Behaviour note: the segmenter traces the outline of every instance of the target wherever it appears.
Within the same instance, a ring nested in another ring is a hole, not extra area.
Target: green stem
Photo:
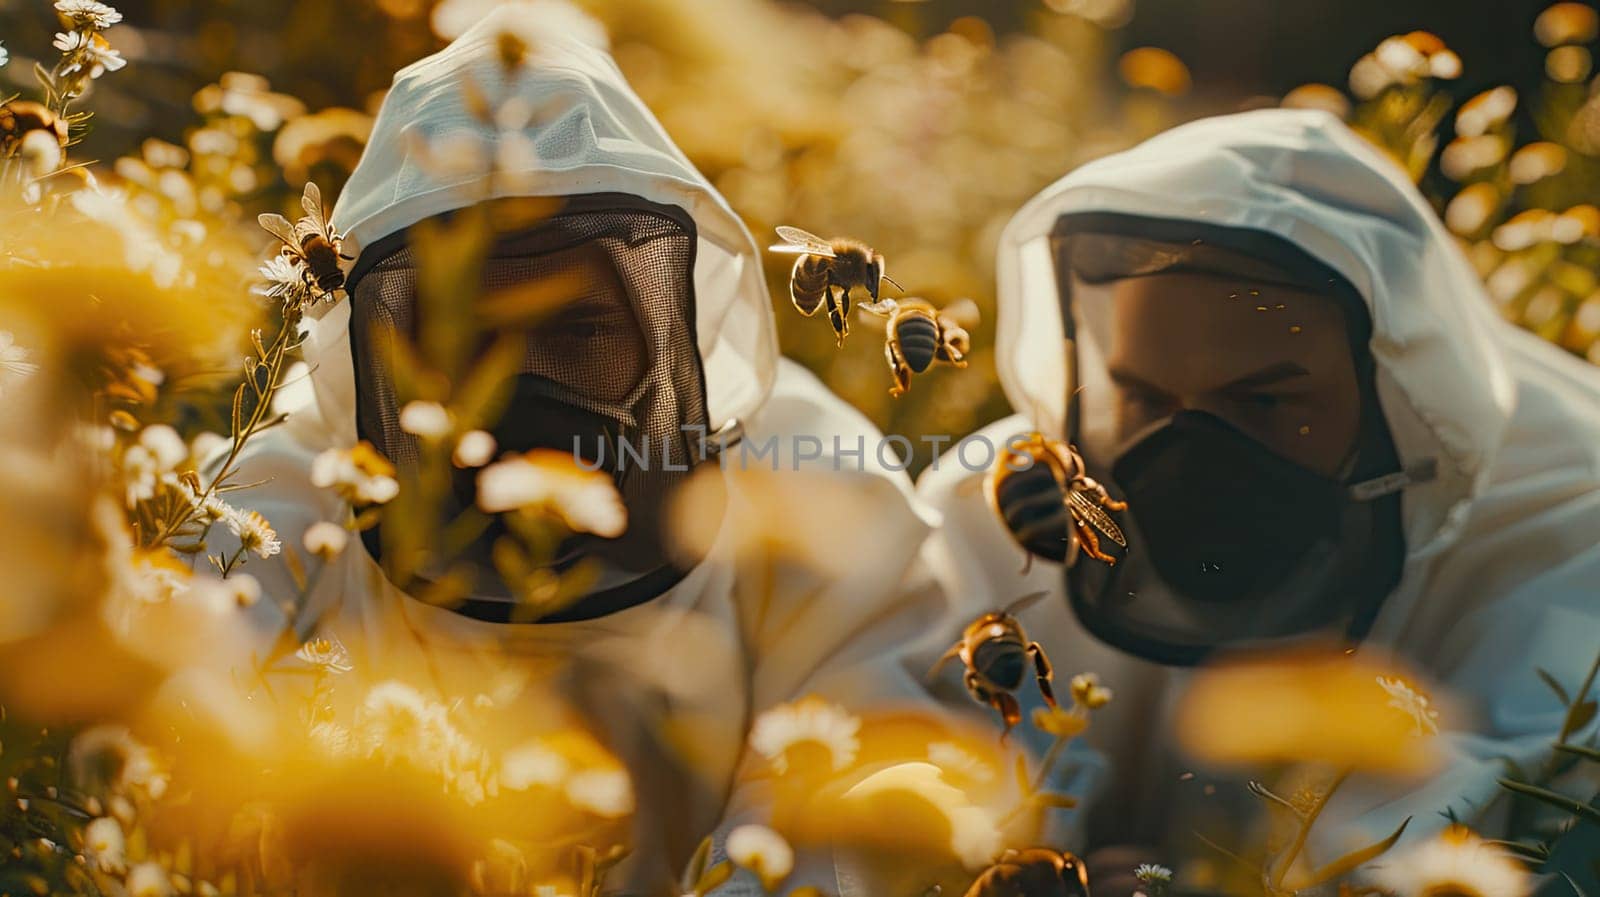
[[[1275,863],[1269,879],[1271,890],[1275,892],[1281,891],[1282,882],[1304,848],[1313,827],[1330,798],[1350,776],[1351,770],[1347,768],[1339,772],[1306,813],[1293,841],[1288,848]]]

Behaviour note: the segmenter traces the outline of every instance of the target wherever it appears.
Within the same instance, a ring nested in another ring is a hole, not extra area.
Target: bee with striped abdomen
[[[1102,484],[1087,475],[1083,460],[1071,446],[1034,432],[1021,441],[1013,439],[1005,445],[984,484],[988,502],[1018,545],[1032,556],[1070,565],[1075,562],[1080,549],[1090,557],[1114,566],[1118,558],[1104,550],[1097,532],[1124,549],[1128,548],[1125,534],[1106,511],[1126,511],[1126,503],[1113,499]]]
[[[1042,648],[1035,642],[1029,641],[1016,615],[1046,595],[1040,591],[1018,599],[1003,609],[982,615],[967,625],[961,638],[934,665],[929,674],[932,679],[949,660],[960,658],[965,667],[964,684],[974,699],[991,707],[1001,714],[1007,734],[1020,721],[1021,713],[1015,694],[1022,686],[1030,660],[1037,684],[1046,703],[1053,708],[1057,706],[1052,687],[1052,668]]]
[[[809,317],[825,306],[838,342],[841,346],[848,333],[851,293],[855,287],[864,287],[873,303],[878,303],[880,282],[885,279],[899,288],[899,284],[884,273],[884,257],[865,243],[844,237],[825,240],[799,228],[780,225],[776,230],[783,243],[769,247],[770,252],[800,255],[795,262],[790,274],[790,294],[795,307],[803,315]]]
[[[302,199],[302,207],[307,215],[292,225],[284,216],[273,213],[263,213],[257,217],[259,224],[285,244],[281,251],[284,256],[303,265],[304,277],[307,289],[315,299],[325,298],[343,287],[346,278],[339,262],[352,259],[341,254],[343,236],[330,229],[325,218],[320,190],[314,182],[307,182]]]
[[[871,311],[888,314],[885,350],[886,359],[895,382],[889,392],[897,399],[908,390],[912,373],[924,373],[936,362],[960,368],[967,367],[966,354],[970,349],[970,337],[966,328],[977,323],[978,307],[970,300],[963,299],[943,309],[937,309],[921,299],[894,300],[886,299]]]
[[[1045,848],[1009,849],[976,879],[964,897],[1089,897],[1088,875],[1084,863],[1071,853]]]

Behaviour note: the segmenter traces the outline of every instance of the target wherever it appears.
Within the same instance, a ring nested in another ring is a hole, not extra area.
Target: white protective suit
[[[1438,478],[1404,491],[1402,517],[1407,550],[1402,579],[1386,600],[1365,644],[1395,651],[1468,706],[1475,723],[1450,737],[1451,766],[1405,799],[1352,787],[1330,808],[1316,837],[1330,849],[1384,836],[1409,814],[1408,841],[1444,824],[1439,812],[1451,807],[1466,817],[1496,795],[1505,757],[1533,769],[1560,728],[1564,708],[1534,672],[1540,666],[1575,690],[1600,648],[1600,372],[1500,319],[1461,250],[1402,172],[1341,122],[1323,112],[1266,110],[1197,121],[1076,170],[1034,197],[1009,223],[999,244],[997,350],[1000,378],[1017,414],[977,433],[999,446],[1017,432],[1062,436],[1069,385],[1051,230],[1064,213],[1105,212],[1264,231],[1286,239],[1347,278],[1370,308],[1378,394],[1402,464],[1437,457]],[[1123,654],[1091,638],[1066,605],[1061,567],[1037,561],[1023,578],[1022,555],[986,504],[979,478],[948,457],[919,481],[919,493],[945,516],[925,553],[950,592],[974,614],[1038,589],[1053,593],[1022,618],[1062,674],[1094,669],[1118,695],[1092,728],[1090,769],[1111,768],[1095,787],[1103,790],[1093,840],[1152,843],[1184,767],[1164,764],[1174,703],[1187,674]]]
[[[899,651],[944,610],[935,589],[907,584],[909,567],[929,529],[906,474],[883,464],[871,449],[880,437],[870,423],[799,366],[780,358],[757,246],[739,218],[668,137],[602,49],[539,26],[539,17],[512,5],[486,18],[445,49],[398,72],[377,119],[366,153],[339,199],[330,223],[346,237],[348,256],[412,224],[484,199],[484,174],[439,175],[418,166],[410,142],[474,134],[493,145],[504,137],[469,118],[458,91],[470,75],[494,98],[509,88],[494,47],[497,34],[512,25],[537,49],[510,89],[537,115],[523,132],[533,145],[535,167],[498,180],[501,195],[620,193],[687,210],[699,235],[695,267],[696,318],[712,431],[738,419],[753,444],[779,437],[780,480],[796,469],[831,471],[835,436],[848,450],[864,439],[865,455],[844,459],[839,477],[873,514],[833,520],[825,536],[837,546],[870,545],[871,562],[832,570],[824,581],[779,580],[771,602],[758,605],[754,588],[736,575],[732,555],[741,532],[771,525],[735,491],[708,557],[667,593],[640,605],[586,622],[496,625],[420,604],[393,588],[357,538],[318,575],[304,614],[324,614],[324,632],[339,636],[361,674],[377,680],[389,673],[468,700],[494,682],[498,658],[543,658],[583,671],[584,699],[621,743],[611,745],[629,762],[640,807],[633,853],[607,887],[657,894],[670,890],[701,837],[740,820],[762,820],[761,809],[739,783],[750,720],[768,707],[814,693],[854,708],[919,700],[921,667],[902,669]],[[347,514],[337,496],[310,483],[311,462],[323,449],[351,447],[356,436],[348,299],[308,325],[304,352],[314,371],[310,388],[286,398],[290,420],[250,443],[237,481],[270,483],[230,495],[230,501],[265,515],[294,550],[308,525]],[[288,573],[278,559],[246,565],[273,598],[295,594]],[[832,893],[846,892],[825,860],[796,874]],[[429,654],[459,654],[451,681],[427,682]],[[823,450],[802,463],[791,458],[791,436],[816,437]],[[654,742],[668,737],[685,753],[669,760]],[[733,894],[755,884],[740,878],[727,887]],[[273,600],[262,600],[258,612],[273,618]]]

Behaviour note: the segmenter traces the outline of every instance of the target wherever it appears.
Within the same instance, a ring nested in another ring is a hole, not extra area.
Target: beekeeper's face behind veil
[[[612,473],[628,511],[628,530],[622,538],[577,537],[560,546],[559,568],[585,560],[600,579],[584,600],[547,620],[590,618],[637,604],[668,590],[680,577],[660,543],[663,498],[705,455],[703,437],[754,410],[772,381],[774,360],[770,320],[748,236],[737,219],[663,134],[604,53],[557,28],[540,26],[538,10],[513,4],[484,19],[444,51],[398,73],[374,127],[369,148],[340,198],[332,221],[358,255],[347,285],[350,298],[311,328],[320,409],[337,445],[365,438],[403,469],[418,462],[418,442],[403,427],[386,345],[397,334],[414,338],[429,326],[417,304],[417,276],[406,228],[487,199],[514,196],[560,196],[555,215],[495,241],[481,284],[488,292],[528,284],[563,284],[571,300],[519,335],[526,346],[508,407],[492,431],[501,452],[547,448],[576,453]],[[506,531],[498,519],[457,559],[438,559],[435,570],[464,558],[477,577],[463,612],[488,619],[508,619],[515,596],[494,570],[493,545]],[[491,149],[501,171],[460,170],[421,164],[425,146],[466,136]],[[529,126],[511,132],[481,122],[467,112],[463,88],[470,80],[489,99],[533,114]],[[497,55],[497,36],[513,28],[533,45],[526,64],[509,70]],[[474,470],[457,473],[448,515],[469,508],[475,500]],[[369,531],[366,545],[381,561],[382,537]],[[619,441],[640,453],[620,464]],[[478,293],[463,284],[463,302]]]
[[[1433,308],[1453,295],[1478,296],[1482,289],[1423,204],[1357,137],[1323,115],[1267,112],[1198,122],[1074,173],[1023,208],[1002,239],[998,357],[1009,398],[1043,431],[1077,444],[1092,475],[1130,505],[1120,516],[1130,544],[1115,566],[1084,559],[1064,572],[1071,605],[1086,629],[1126,652],[1167,663],[1193,664],[1218,647],[1312,636],[1362,639],[1398,589],[1408,559],[1440,546],[1504,420],[1504,388],[1479,308]]]

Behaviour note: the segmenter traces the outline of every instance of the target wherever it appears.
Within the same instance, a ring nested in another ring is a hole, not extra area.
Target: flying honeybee
[[[1008,849],[996,863],[984,871],[966,892],[966,897],[1089,897],[1088,875],[1084,863],[1072,854],[1047,848]]]
[[[1001,519],[1013,539],[1032,557],[1036,556],[1064,564],[1075,563],[1080,548],[1088,556],[1113,566],[1117,558],[1103,550],[1097,532],[1126,550],[1126,536],[1107,511],[1125,511],[1128,505],[1111,497],[1102,484],[1087,475],[1083,460],[1070,445],[1034,432],[1023,441],[1011,440],[1004,446],[984,483],[989,506]]]
[[[887,317],[885,355],[894,383],[889,392],[897,399],[908,390],[912,373],[924,373],[935,363],[948,364],[958,368],[967,367],[966,354],[970,349],[970,337],[966,327],[975,325],[978,317],[977,305],[966,298],[939,310],[924,300],[912,298],[897,301],[890,299],[862,308]]]
[[[802,315],[810,317],[826,305],[830,323],[841,346],[848,333],[851,304],[850,293],[856,287],[864,287],[874,304],[878,301],[880,281],[887,280],[900,289],[899,284],[884,273],[884,257],[869,246],[859,241],[843,237],[825,240],[799,228],[780,225],[776,230],[783,243],[768,247],[771,252],[799,255],[791,271],[790,282],[791,300]]]
[[[262,213],[257,220],[263,228],[283,242],[282,255],[303,264],[306,286],[314,298],[321,299],[342,288],[346,279],[339,261],[352,259],[341,254],[343,236],[329,228],[324,215],[320,190],[314,182],[307,182],[301,204],[307,215],[292,225],[284,216],[273,213]]]
[[[1001,714],[1007,734],[1020,721],[1021,711],[1014,694],[1021,688],[1030,660],[1038,686],[1045,701],[1052,708],[1057,707],[1051,683],[1052,671],[1048,658],[1038,643],[1029,641],[1016,615],[1046,595],[1040,591],[1016,600],[1002,610],[984,614],[967,625],[962,636],[934,665],[929,674],[930,679],[950,660],[959,658],[965,666],[964,683],[974,699],[991,707]]]

